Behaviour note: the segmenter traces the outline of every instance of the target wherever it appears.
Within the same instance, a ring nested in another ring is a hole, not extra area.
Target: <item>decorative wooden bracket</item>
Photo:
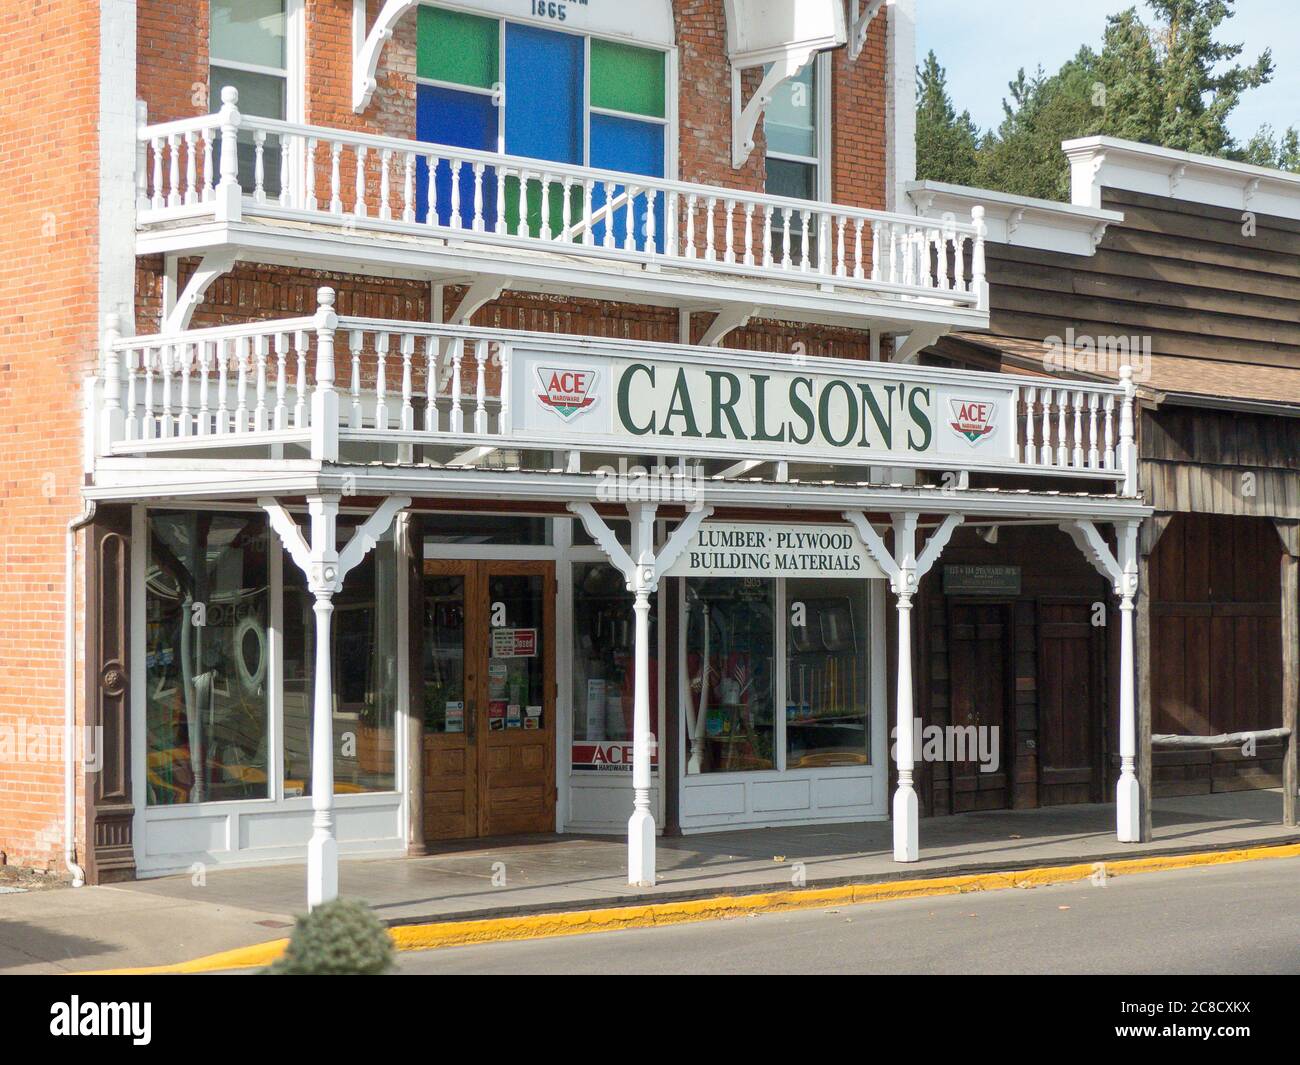
[[[732,306],[719,311],[700,341],[698,346],[715,346],[730,332],[747,324],[757,312],[757,306]]]
[[[188,280],[184,289],[177,297],[175,305],[165,316],[160,331],[164,335],[177,333],[188,329],[194,313],[213,283],[232,269],[239,256],[238,249],[224,249],[205,253],[194,273]]]
[[[892,553],[863,512],[844,512],[842,516],[854,526],[869,554],[890,579],[892,591],[900,595],[911,595],[916,591],[920,581],[933,566],[950,540],[956,528],[964,522],[964,515],[949,514],[929,538],[918,556],[916,552],[916,534],[919,515],[911,512],[893,515],[895,545]]]
[[[1101,533],[1091,521],[1060,522],[1060,527],[1072,540],[1097,571],[1111,583],[1116,595],[1130,599],[1137,591],[1137,557],[1139,521],[1117,523],[1118,558],[1113,554]]]
[[[327,544],[314,541],[310,546],[292,515],[274,498],[266,497],[259,499],[259,504],[266,512],[271,525],[294,562],[311,581],[314,572],[325,563],[324,582],[333,593],[341,591],[345,577],[360,564],[387,531],[397,514],[411,505],[411,497],[392,496],[385,499],[353,534],[332,565],[328,565],[334,553]],[[337,497],[333,497],[331,510],[337,511]]]
[[[653,592],[664,574],[676,562],[698,530],[700,524],[713,513],[713,508],[706,506],[689,511],[670,536],[657,556],[654,552],[653,527],[657,507],[652,504],[630,503],[628,509],[632,530],[630,550],[623,548],[614,532],[590,503],[581,502],[568,504],[569,511],[579,517],[587,532],[604,552],[612,565],[623,574],[629,591],[636,591],[640,583],[646,591]]]
[[[419,0],[386,0],[369,32],[365,28],[366,0],[354,0],[353,17],[353,66],[352,105],[355,113],[362,113],[368,106],[377,87],[376,73],[379,58],[385,44],[391,39],[396,24],[404,14],[418,6]]]
[[[935,343],[949,331],[947,326],[934,326],[917,324],[902,344],[896,348],[892,361],[896,363],[915,363],[921,351]]]
[[[850,61],[856,61],[863,51],[871,23],[884,5],[885,0],[864,0],[850,0],[850,27],[848,49]]]
[[[755,147],[754,134],[760,117],[771,102],[772,94],[777,86],[803,68],[816,52],[815,48],[808,47],[782,55],[768,67],[758,87],[747,103],[741,106],[742,84],[742,68],[732,66],[732,128],[733,168],[738,169],[744,165]]]

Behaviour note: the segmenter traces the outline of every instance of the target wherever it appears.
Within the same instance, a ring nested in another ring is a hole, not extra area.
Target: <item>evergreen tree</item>
[[[1292,127],[1279,139],[1267,125],[1243,148],[1235,142],[1226,124],[1246,91],[1269,82],[1274,70],[1269,50],[1249,64],[1236,63],[1244,46],[1216,40],[1222,24],[1233,15],[1234,0],[1145,0],[1155,17],[1153,25],[1144,24],[1135,6],[1109,17],[1100,53],[1084,46],[1053,75],[1040,69],[1030,78],[1023,69],[1009,86],[1002,124],[982,138],[966,112],[958,117],[947,93],[945,73],[932,52],[919,73],[917,136],[918,173],[923,176],[1049,199],[1067,199],[1070,171],[1058,145],[1064,140],[1100,134],[1201,154],[1237,159],[1300,172],[1300,138]]]
[[[916,139],[918,166],[918,177],[960,185],[971,185],[976,179],[976,160],[979,136],[978,130],[967,111],[957,115],[951,101],[946,84],[946,73],[931,50],[918,72]]]

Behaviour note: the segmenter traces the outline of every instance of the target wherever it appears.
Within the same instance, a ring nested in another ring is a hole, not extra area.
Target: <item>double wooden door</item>
[[[554,831],[555,775],[554,563],[546,562],[427,560],[424,566],[424,644],[420,682],[424,691],[424,828],[427,841]]]

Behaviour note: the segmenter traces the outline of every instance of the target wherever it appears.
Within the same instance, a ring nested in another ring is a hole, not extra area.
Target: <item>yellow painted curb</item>
[[[1103,874],[1106,878],[1270,859],[1300,857],[1300,843],[1286,845],[1178,855],[1165,855],[1054,867],[820,888],[789,890],[673,902],[640,904],[605,909],[396,926],[388,929],[398,951],[426,950],[483,943],[558,937],[697,922],[762,913],[1020,888],[1025,889],[1081,881]],[[203,957],[175,965],[102,971],[93,975],[190,974],[268,965],[282,954],[289,940],[281,939]]]

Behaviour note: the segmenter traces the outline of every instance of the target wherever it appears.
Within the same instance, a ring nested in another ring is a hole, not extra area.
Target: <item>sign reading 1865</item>
[[[729,368],[714,361],[653,361],[516,349],[512,365],[511,432],[522,435],[556,434],[667,449],[669,454],[739,453],[818,457],[841,461],[951,457],[955,464],[1000,463],[1016,457],[1015,390],[1014,385],[997,382],[974,384],[954,376],[919,370],[908,376],[868,369],[843,376],[772,359],[760,367]]]

